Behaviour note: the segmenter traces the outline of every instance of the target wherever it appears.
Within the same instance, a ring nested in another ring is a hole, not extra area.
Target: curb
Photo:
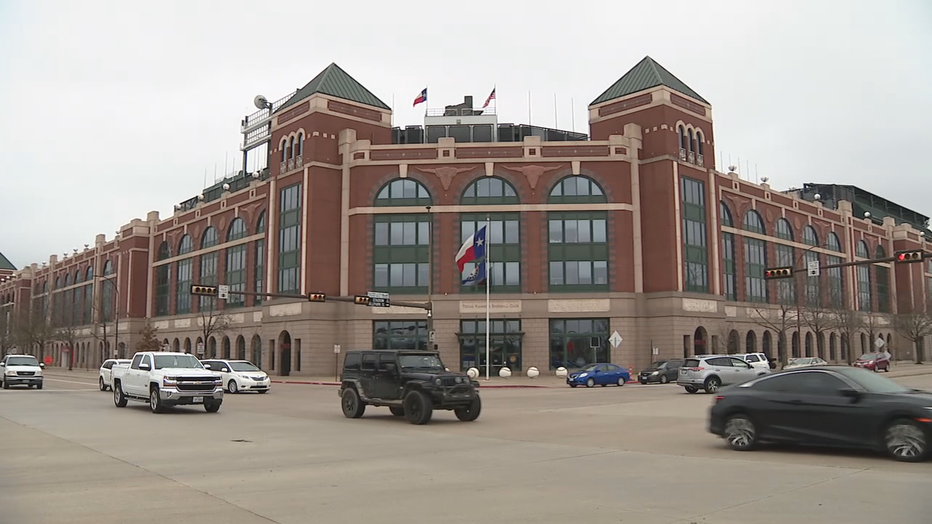
[[[530,389],[553,388],[560,386],[530,385],[519,385],[515,384],[511,385],[484,385],[480,384],[480,389]],[[338,382],[312,381],[303,381],[281,380],[271,380],[272,383],[283,384],[309,385],[322,386],[339,386],[342,384]]]

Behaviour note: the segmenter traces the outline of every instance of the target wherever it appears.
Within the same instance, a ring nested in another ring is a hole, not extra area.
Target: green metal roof
[[[7,270],[16,270],[15,266],[0,252],[0,269]]]
[[[636,65],[591,103],[590,106],[620,98],[645,90],[662,85],[700,101],[709,104],[706,100],[662,66],[656,62],[651,57],[647,56]]]
[[[319,93],[383,109],[390,110],[391,108],[383,102],[370,91],[353,78],[335,63],[332,63],[322,71],[302,88],[298,89],[295,95],[274,111],[278,112],[299,102],[309,97],[313,94]]]

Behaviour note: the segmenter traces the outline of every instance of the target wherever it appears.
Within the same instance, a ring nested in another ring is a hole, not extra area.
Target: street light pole
[[[808,300],[808,298],[805,279],[802,279],[803,286],[799,286],[799,282],[796,281],[797,286],[795,300],[796,304],[797,336],[799,340],[799,349],[801,354],[804,342],[801,330],[801,302],[800,287],[803,287],[803,292]],[[814,245],[804,250],[797,258],[794,267],[798,267],[807,254],[813,250],[822,246]],[[807,276],[808,274],[808,262],[807,264]]]

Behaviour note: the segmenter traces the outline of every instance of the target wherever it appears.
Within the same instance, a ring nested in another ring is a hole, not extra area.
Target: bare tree
[[[208,341],[211,336],[220,335],[227,331],[231,322],[231,318],[223,312],[215,309],[216,302],[216,298],[209,298],[206,300],[202,301],[198,310],[198,321],[200,325],[205,349],[208,345]]]
[[[135,346],[136,352],[151,351],[160,351],[162,346],[161,342],[157,339],[157,328],[156,328],[148,324],[142,328],[139,333],[142,336]]]
[[[43,307],[31,307],[26,311],[11,316],[12,322],[11,331],[13,340],[21,352],[39,351],[37,357],[41,358],[47,343],[55,338],[55,332],[48,319],[47,313]]]
[[[719,326],[713,337],[712,352],[718,354],[728,354],[737,353],[740,346],[740,339],[732,340],[731,337],[732,332],[735,331],[735,323],[727,321],[719,325]]]
[[[55,326],[53,330],[53,338],[66,344],[68,351],[68,370],[72,371],[75,360],[75,352],[77,344],[78,332],[78,328],[71,321],[67,321]]]
[[[847,364],[852,364],[854,360],[853,350],[853,338],[861,332],[864,326],[864,320],[861,313],[852,309],[846,308],[838,308],[832,310],[831,314],[832,322],[832,327],[838,331],[842,336],[841,347],[846,356]]]
[[[759,308],[755,309],[752,319],[755,323],[767,329],[777,333],[778,345],[778,355],[781,365],[784,366],[788,363],[788,357],[786,345],[788,339],[787,334],[789,330],[797,325],[797,310],[796,306],[788,303],[784,303],[772,308]]]
[[[900,312],[893,317],[896,330],[902,336],[913,343],[916,357],[914,361],[918,364],[923,364],[923,343],[925,338],[932,335],[932,315],[927,311],[919,310],[915,311]]]
[[[815,336],[817,348],[817,355],[824,358],[825,352],[825,335],[831,331],[835,325],[832,310],[829,306],[830,302],[825,285],[820,281],[806,288],[806,297],[805,306],[800,309],[800,320]]]
[[[8,351],[14,347],[14,336],[13,315],[14,315],[12,306],[8,306],[0,309],[0,358],[6,355]]]

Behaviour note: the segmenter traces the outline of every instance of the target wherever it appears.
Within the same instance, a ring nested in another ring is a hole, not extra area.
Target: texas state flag
[[[466,278],[462,280],[462,285],[471,285],[475,284],[480,283],[486,280],[486,265],[487,265],[485,260],[480,260],[473,270]]]
[[[465,264],[485,257],[486,247],[486,226],[483,226],[466,240],[456,255],[455,261],[460,272],[464,270]]]
[[[414,100],[413,107],[418,105],[419,104],[427,101],[427,88],[424,88],[417,98]]]

